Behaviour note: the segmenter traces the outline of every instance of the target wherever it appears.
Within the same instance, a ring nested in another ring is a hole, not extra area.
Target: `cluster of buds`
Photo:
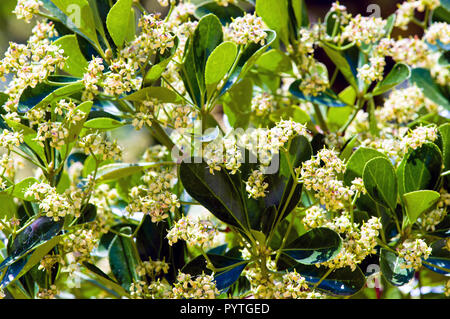
[[[187,217],[183,217],[175,223],[173,227],[169,231],[167,235],[168,240],[170,245],[172,245],[180,239],[186,241],[188,245],[193,246],[201,246],[201,247],[214,245],[214,243],[218,235],[218,232],[216,226],[212,224],[212,222],[208,220],[201,220],[195,221]]]
[[[8,150],[8,151],[12,151],[14,147],[18,147],[22,142],[23,144],[23,136],[21,133],[15,132],[10,132],[9,130],[5,129],[4,129],[2,133],[0,135],[0,146]]]
[[[97,160],[118,159],[122,158],[122,149],[118,144],[117,146],[117,141],[112,141],[114,142],[107,141],[103,135],[98,133],[93,133],[85,136],[78,141],[78,146],[83,149],[86,155],[94,154]]]
[[[251,108],[254,113],[258,116],[264,116],[274,109],[274,99],[272,95],[266,92],[262,92],[253,97],[251,101]]]
[[[161,261],[159,260],[153,261],[150,257],[149,261],[145,261],[141,264],[137,266],[136,271],[139,276],[145,276],[147,275],[153,278],[163,274],[167,274],[169,269],[169,263],[168,265],[165,261]]]
[[[344,173],[345,169],[345,165],[338,156],[335,151],[324,148],[313,158],[303,163],[301,168],[299,168],[304,187],[308,190],[313,191],[315,196],[326,209],[333,211],[339,210],[344,208],[350,204],[355,193],[355,188],[344,186],[343,181],[338,179],[338,175]]]
[[[265,197],[266,188],[270,185],[266,182],[264,182],[264,175],[262,171],[260,170],[254,170],[249,177],[247,182],[246,183],[246,190],[248,194],[249,198],[253,198],[256,199],[261,197]]]
[[[420,147],[424,144],[428,142],[434,142],[437,138],[437,127],[433,125],[434,126],[425,126],[427,127],[421,126],[417,127],[413,130],[408,132],[406,136],[402,138],[400,142],[405,153],[410,149],[414,150]]]
[[[202,274],[194,278],[190,275],[179,272],[178,276],[173,288],[172,292],[174,298],[181,299],[215,299],[219,295],[219,291],[217,290],[213,275]]]
[[[373,17],[364,17],[359,14],[352,18],[348,24],[344,28],[342,34],[342,38],[347,39],[352,42],[354,41],[358,46],[365,44],[369,44],[374,43],[381,39],[385,34],[385,28],[387,21],[381,18]]]
[[[40,288],[36,296],[40,299],[55,299],[57,294],[59,294],[59,290],[57,289],[56,285],[52,284],[49,289]]]
[[[303,277],[294,270],[293,272],[289,272],[282,276],[282,280],[275,283],[274,292],[273,298],[278,299],[318,299],[323,298],[322,294],[315,292],[311,291],[306,282],[305,278]]]
[[[43,5],[42,1],[36,0],[18,0],[17,4],[13,12],[14,13],[15,13],[18,19],[22,19],[29,23],[35,14],[39,13],[39,8]]]
[[[103,72],[104,70],[103,60],[100,58],[93,58],[89,63],[87,68],[87,72],[83,76],[83,82],[85,89],[83,95],[85,100],[92,100],[99,92],[99,86],[102,82],[104,78]]]
[[[157,222],[167,218],[169,212],[174,212],[180,205],[179,201],[177,196],[171,192],[172,183],[175,178],[175,176],[171,170],[167,169],[161,170],[152,170],[147,172],[142,178],[144,184],[132,188],[129,194],[131,199],[126,209],[131,215],[136,212],[140,212],[147,214],[151,217],[152,222]]]
[[[70,253],[74,257],[75,261],[81,263],[84,261],[89,261],[91,258],[91,252],[98,244],[98,234],[91,229],[79,229],[65,236],[62,243],[63,245],[63,249],[66,253]]]

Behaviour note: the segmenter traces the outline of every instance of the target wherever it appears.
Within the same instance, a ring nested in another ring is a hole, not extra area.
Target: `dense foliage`
[[[338,2],[316,23],[310,23],[304,0],[269,0],[159,1],[167,14],[149,13],[138,0],[19,0],[14,11],[18,18],[36,24],[26,44],[11,43],[0,63],[0,75],[6,82],[0,97],[1,112],[0,209],[0,296],[11,298],[246,298],[330,298],[352,296],[360,298],[443,297],[450,295],[450,216],[446,215],[450,201],[450,91],[449,86],[450,2],[446,0],[407,0],[390,17],[352,15]],[[111,131],[128,127],[149,132],[155,140],[135,164],[122,161],[123,151],[133,140],[124,145],[113,139]],[[391,38],[393,28],[407,29],[411,22],[423,28],[423,36]],[[33,166],[33,171],[23,178],[23,163]]]

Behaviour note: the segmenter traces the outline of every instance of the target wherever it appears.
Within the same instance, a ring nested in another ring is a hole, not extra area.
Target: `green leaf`
[[[345,57],[339,52],[324,45],[323,48],[325,52],[328,56],[333,62],[348,82],[357,92],[358,88],[355,76],[349,63]]]
[[[363,181],[368,194],[372,199],[381,204],[392,209],[394,212],[397,204],[397,180],[394,167],[389,160],[383,157],[377,157],[368,161],[363,170]]]
[[[209,57],[215,49],[223,41],[223,35],[222,26],[218,18],[212,14],[208,14],[200,19],[194,33],[192,47],[195,63],[194,65],[197,79],[201,92],[204,92],[205,88],[205,72],[207,61]]]
[[[325,228],[316,228],[309,231],[287,245],[283,250],[283,252],[293,258],[298,262],[307,265],[325,262],[334,259],[342,248],[342,241],[339,235],[331,229]]]
[[[372,93],[374,96],[382,94],[408,79],[411,74],[410,67],[402,63],[397,63],[389,73],[382,81],[377,83]]]
[[[381,272],[388,282],[395,286],[401,286],[407,284],[413,278],[414,272],[414,268],[402,268],[402,266],[406,265],[406,260],[397,256],[392,252],[382,248],[380,255],[380,266]]]
[[[404,165],[399,165],[400,177],[399,183],[402,184],[401,189],[406,193],[407,193],[419,190],[434,190],[438,182],[442,168],[442,156],[438,147],[432,143],[427,143],[414,150],[407,155]]]
[[[70,29],[79,34],[94,44],[98,45],[94,15],[87,0],[71,0],[68,4],[67,0],[43,0],[44,7],[48,10],[60,21]]]
[[[138,262],[139,258],[136,253],[133,247],[132,239],[117,235],[116,235],[111,243],[109,250],[108,257],[111,270],[115,277],[121,285],[123,287],[129,291],[132,282],[139,280],[139,276],[136,272],[136,267],[138,266]],[[122,234],[128,232],[131,236],[131,229],[128,227],[124,227],[120,230]]]
[[[446,239],[442,239],[433,243],[431,247],[432,251],[429,257],[425,261],[427,262],[422,265],[440,274],[447,275],[450,273],[450,253],[447,247],[446,243]],[[441,269],[434,267],[435,266],[440,267]],[[428,265],[428,263],[432,265]]]
[[[346,170],[344,174],[344,184],[347,186],[351,186],[351,183],[354,179],[359,177],[362,178],[365,165],[370,160],[377,157],[383,157],[388,158],[384,154],[374,149],[363,147],[359,147],[350,157],[348,161],[346,166]]]
[[[162,103],[171,103],[178,104],[183,101],[181,97],[176,93],[168,88],[162,87],[146,87],[131,94],[123,98],[130,101],[137,101],[139,102],[151,100],[153,98],[157,100]]]
[[[197,158],[192,158],[189,163],[182,162],[180,166],[179,175],[184,187],[189,194],[191,196],[199,202],[221,221],[241,228],[248,229],[249,225],[247,210],[240,191],[233,183],[230,176],[226,170],[222,169],[218,172],[214,172],[214,175],[210,173],[208,165]]]
[[[135,174],[135,173],[140,172],[146,169],[160,165],[157,163],[152,163],[149,162],[145,163],[137,163],[133,164],[125,163],[115,163],[102,166],[98,169],[97,174],[97,181],[101,181],[114,180]]]
[[[18,107],[18,112],[24,113],[35,107],[39,107],[42,105],[49,104],[54,101],[71,95],[71,94],[79,92],[84,88],[84,84],[80,81],[78,82],[68,83],[67,85],[59,86],[53,85],[49,85],[45,83],[40,83],[33,88],[29,87],[25,89],[20,97]]]
[[[440,195],[438,192],[427,190],[419,190],[421,191],[416,191],[403,194],[403,201],[404,201],[409,224],[413,224],[421,214],[427,211],[432,208],[435,203],[440,200]]]
[[[5,259],[0,265],[0,270],[1,270],[10,265],[29,253],[32,250],[42,245],[57,235],[63,227],[63,220],[57,222],[53,221],[53,218],[45,217],[40,217],[18,234],[11,245],[11,252],[8,258]]]
[[[444,170],[450,170],[450,123],[446,123],[438,127],[438,130],[441,142],[441,151],[443,156]]]
[[[232,22],[232,19],[240,16],[244,15],[244,11],[240,8],[232,3],[228,3],[226,7],[220,5],[215,1],[205,2],[200,4],[196,9],[194,15],[199,21],[203,17],[209,14],[213,14],[217,16],[222,24],[225,25]]]
[[[292,95],[302,100],[305,100],[314,103],[316,103],[332,107],[342,107],[346,106],[346,103],[340,102],[334,92],[329,89],[316,95],[317,96],[306,95],[301,91],[299,87],[301,80],[296,80],[290,85],[289,91]]]
[[[227,82],[222,90],[221,95],[230,89],[233,85],[237,83],[244,78],[247,73],[260,57],[274,41],[276,37],[276,33],[271,30],[266,30],[267,35],[264,46],[258,43],[251,43],[247,45],[243,51],[238,55],[240,56]]]
[[[232,66],[236,58],[237,52],[237,46],[232,42],[224,42],[217,46],[208,58],[205,68],[205,83],[208,93],[209,97],[217,87],[217,85],[225,76]]]
[[[23,134],[23,139],[25,143],[34,153],[38,155],[41,160],[45,163],[47,162],[45,153],[44,149],[39,143],[36,139],[37,135],[37,132],[27,126],[9,119],[5,119],[5,121],[8,125],[11,128],[16,132],[21,132],[22,136]]]
[[[309,25],[309,19],[306,6],[304,0],[298,0],[300,1],[294,0],[288,0],[293,10],[296,22],[296,29],[300,27],[308,27]]]
[[[97,267],[94,265],[90,263],[84,262],[83,265],[86,269],[89,274],[93,276],[101,284],[115,292],[119,298],[123,296],[127,296],[128,295],[127,291],[114,280]]]
[[[255,8],[256,14],[261,17],[267,26],[271,29],[275,31],[280,38],[286,45],[289,44],[289,31],[288,27],[289,17],[288,10],[287,1],[273,0],[265,0],[263,1],[257,1]]]
[[[172,47],[163,54],[159,54],[155,62],[151,67],[149,71],[146,73],[144,81],[145,86],[151,86],[155,81],[159,79],[174,56],[177,50],[178,46],[178,38],[175,38],[174,42],[175,42],[174,46]]]
[[[207,254],[215,268],[219,268],[230,267],[230,269],[218,272],[214,276],[216,284],[216,288],[220,291],[224,291],[228,289],[233,283],[237,281],[245,267],[248,263],[243,263],[233,267],[232,266],[239,263],[243,262],[244,260],[237,258],[213,254]],[[202,254],[192,260],[182,268],[182,272],[190,274],[193,276],[201,275],[203,272],[209,275],[212,271],[206,268],[206,260]]]
[[[86,101],[77,106],[74,112],[83,112],[85,116],[81,120],[76,122],[76,124],[70,123],[64,123],[67,127],[69,132],[68,136],[66,140],[67,143],[71,143],[75,141],[78,137],[83,127],[83,125],[89,114],[93,105],[93,101]]]
[[[0,211],[0,219],[4,219],[6,218],[8,220],[14,217],[17,210],[16,207],[13,196],[11,196],[2,192],[1,194],[0,192],[0,204],[1,202]]]
[[[121,127],[125,125],[125,123],[123,123],[114,119],[99,117],[101,118],[96,118],[85,122],[84,125],[85,128],[97,129],[104,130],[110,130]]]
[[[113,40],[117,47],[122,47],[126,38],[128,32],[128,28],[131,15],[130,15],[133,2],[132,0],[118,0],[111,9],[108,14],[106,21],[107,27],[110,34]]]
[[[282,253],[280,260],[284,265],[282,265],[290,271],[296,270],[311,286],[321,281],[317,288],[322,291],[339,296],[349,296],[354,294],[361,290],[365,285],[366,279],[364,274],[358,266],[353,270],[349,267],[347,267],[336,269],[329,273],[329,268],[323,266],[317,267],[317,265],[304,265],[296,262],[291,258],[283,254]]]
[[[295,105],[291,105],[286,107],[278,109],[270,113],[269,117],[272,122],[277,123],[282,120],[290,120],[290,119],[298,123],[300,123],[304,124],[311,121],[311,119],[309,115],[304,111],[297,106]]]
[[[444,107],[448,110],[450,110],[450,103],[446,97],[444,96],[432,77],[429,70],[422,68],[416,68],[411,71],[411,82],[416,85],[423,90],[424,95],[435,103]]]
[[[86,71],[88,66],[88,62],[83,55],[80,50],[76,35],[66,35],[56,40],[53,44],[58,45],[64,50],[64,56],[67,58],[64,64],[63,70],[69,74],[78,77],[82,77]]]
[[[342,160],[348,163],[349,158],[354,154],[354,151],[355,145],[358,139],[357,140],[357,135],[355,135],[346,142],[339,156],[341,160]]]
[[[255,64],[260,68],[268,71],[277,73],[282,72],[287,72],[291,70],[292,66],[291,61],[281,50],[276,49],[272,49],[263,53],[258,59]]]
[[[5,194],[9,194],[10,196],[24,200],[31,201],[35,200],[34,197],[26,197],[25,194],[29,187],[36,183],[39,183],[39,181],[33,177],[29,177],[24,179],[12,186],[6,189],[1,193]]]
[[[247,128],[250,120],[251,104],[252,97],[253,91],[253,84],[251,80],[247,77],[241,81],[233,86],[221,99],[223,103],[224,112],[229,122],[232,127],[238,127]]]

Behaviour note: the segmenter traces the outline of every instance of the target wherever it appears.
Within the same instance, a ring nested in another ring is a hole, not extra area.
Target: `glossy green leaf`
[[[34,88],[29,87],[25,89],[20,97],[19,101],[18,110],[20,113],[24,113],[35,107],[39,107],[42,105],[48,104],[55,100],[57,100],[71,95],[72,94],[79,92],[84,88],[84,84],[80,81],[81,82],[77,82],[69,83],[66,85],[57,86],[44,83],[37,84]]]
[[[395,286],[402,286],[410,282],[414,275],[414,268],[402,268],[402,266],[406,265],[406,260],[397,256],[392,252],[382,248],[380,255],[380,266],[381,272],[388,282]]]
[[[125,40],[127,35],[129,23],[131,16],[131,9],[133,2],[132,0],[118,0],[111,9],[107,16],[106,23],[109,33],[117,47],[121,47]]]
[[[109,250],[108,257],[111,270],[114,276],[118,281],[125,289],[129,290],[131,283],[138,280],[140,278],[136,272],[136,268],[138,265],[138,256],[133,248],[132,239],[117,235],[116,235],[111,243]],[[129,227],[123,227],[120,231],[123,233],[127,233],[131,234],[131,231]]]
[[[218,4],[216,1],[207,1],[209,2],[204,2],[197,6],[194,15],[197,19],[200,19],[206,15],[210,14],[214,14],[219,18],[221,23],[224,25],[232,22],[232,19],[240,16],[244,15],[244,11],[239,7],[232,3],[228,3],[226,7]]]
[[[244,78],[247,73],[260,57],[274,41],[276,37],[276,33],[271,30],[265,30],[267,36],[264,45],[262,45],[259,43],[251,43],[247,45],[241,54],[227,82],[222,90],[221,95],[227,91],[234,85]]]
[[[43,0],[44,7],[48,10],[60,21],[70,29],[79,34],[88,40],[95,44],[98,44],[98,40],[97,36],[94,16],[87,0],[71,0],[69,3],[65,0]]]
[[[246,207],[244,203],[239,189],[234,185],[228,172],[223,169],[213,174],[210,173],[208,165],[197,158],[190,160],[190,163],[182,162],[180,166],[179,175],[184,187],[189,194],[191,196],[199,202],[221,221],[241,228],[248,229],[249,224]]]
[[[108,118],[95,118],[84,123],[84,127],[87,128],[103,130],[110,130],[121,127],[125,125],[125,123],[123,123],[114,119]]]
[[[355,76],[349,63],[345,57],[339,52],[335,50],[324,45],[323,48],[326,53],[330,59],[334,62],[336,66],[351,86],[356,90],[358,89],[358,88]]]
[[[440,274],[447,275],[450,273],[450,252],[447,248],[446,239],[442,239],[435,242],[431,245],[432,251],[429,257],[425,261],[424,266]]]
[[[407,154],[406,161],[399,167],[400,173],[400,182],[402,185],[401,189],[406,193],[407,193],[419,190],[434,190],[441,174],[442,156],[438,147],[432,143],[427,143]]]
[[[291,85],[289,89],[290,93],[294,96],[302,100],[305,100],[314,103],[316,103],[332,107],[341,107],[346,106],[346,103],[339,101],[337,97],[332,90],[327,90],[315,96],[307,95],[303,94],[299,87],[301,80],[295,80]]]
[[[339,235],[331,229],[325,228],[316,228],[309,231],[287,245],[283,250],[283,252],[293,258],[298,262],[304,264],[313,264],[326,262],[336,257],[342,247],[342,241]]]
[[[106,287],[110,289],[115,292],[116,292],[117,296],[118,297],[122,296],[126,296],[128,295],[127,291],[114,280],[93,264],[84,261],[83,265],[89,274],[92,276],[99,282]]]
[[[432,208],[435,203],[440,199],[440,195],[438,192],[427,190],[419,190],[421,191],[416,191],[403,194],[403,201],[404,201],[409,223],[413,224],[421,214],[427,211]]]
[[[205,84],[208,91],[208,95],[212,95],[212,91],[216,89],[217,85],[225,76],[232,66],[236,58],[237,52],[237,46],[232,42],[224,42],[217,46],[208,58],[205,68]]]
[[[204,92],[205,88],[205,72],[207,61],[212,53],[219,44],[222,44],[223,36],[222,26],[218,18],[212,14],[208,14],[200,19],[194,33],[192,47],[195,63],[196,76],[201,92]]]
[[[377,157],[368,161],[365,166],[363,172],[363,181],[368,194],[372,199],[381,204],[392,209],[394,211],[397,204],[397,180],[394,168],[389,160],[383,157]]]
[[[387,157],[382,153],[374,149],[363,147],[359,147],[350,157],[348,161],[346,166],[346,170],[344,174],[344,184],[351,187],[351,183],[354,179],[359,177],[362,178],[365,165],[370,160],[377,157]]]
[[[208,254],[208,257],[211,261],[215,268],[219,268],[230,267],[229,269],[222,271],[217,272],[214,276],[216,284],[216,288],[220,291],[226,291],[233,283],[237,281],[241,274],[247,264],[244,260],[236,258],[225,256],[213,254]],[[200,255],[187,264],[183,267],[182,272],[190,274],[194,276],[203,274],[201,273],[203,272],[209,275],[212,271],[206,268],[206,261],[204,256]],[[237,265],[234,268],[233,265]]]
[[[56,222],[51,218],[43,216],[38,218],[30,225],[18,234],[12,243],[10,255],[0,264],[0,270],[1,270],[10,265],[24,256],[34,249],[44,244],[58,234],[62,228],[63,224],[63,221]]]
[[[69,74],[78,77],[82,77],[86,71],[88,66],[88,62],[85,58],[81,52],[77,39],[76,35],[66,35],[56,40],[53,44],[58,45],[64,50],[64,56],[67,58],[64,64],[63,70]]]
[[[33,177],[29,177],[24,179],[12,186],[11,186],[3,191],[2,193],[24,200],[35,200],[33,196],[25,196],[25,194],[29,187],[36,183],[39,183],[39,181]]]
[[[424,95],[435,103],[444,107],[448,110],[450,110],[450,103],[446,97],[442,93],[440,89],[432,77],[429,70],[421,68],[416,68],[411,71],[411,82],[416,85],[423,90]]]
[[[97,181],[117,180],[117,179],[132,175],[136,173],[152,167],[158,166],[158,163],[152,163],[149,162],[145,163],[117,163],[109,164],[102,166],[98,169],[96,177],[97,177]]]
[[[8,194],[2,192],[1,194],[0,192],[0,204],[1,202],[0,211],[0,219],[4,219],[8,220],[14,217],[17,210],[16,207],[13,197]]]
[[[439,137],[440,135],[441,144],[440,146],[443,157],[444,169],[445,171],[450,170],[450,123],[446,123],[438,127]]]
[[[276,49],[272,49],[263,53],[258,59],[255,64],[260,68],[264,69],[264,70],[277,73],[282,72],[286,72],[290,71],[292,67],[290,59],[280,50]]]
[[[397,63],[384,79],[380,82],[378,82],[374,89],[372,93],[374,96],[382,94],[388,91],[396,86],[400,84],[409,78],[411,74],[410,68],[406,65],[402,63]]]
[[[289,31],[288,26],[289,18],[287,1],[271,0],[266,0],[262,1],[257,1],[256,3],[255,10],[257,15],[260,16],[268,27],[276,32],[279,37],[285,44],[289,44]]]
[[[183,102],[182,98],[178,96],[175,92],[167,88],[163,87],[146,87],[127,96],[124,99],[131,101],[136,101],[140,102],[147,101],[152,99],[156,99],[162,103],[172,103],[177,104]]]

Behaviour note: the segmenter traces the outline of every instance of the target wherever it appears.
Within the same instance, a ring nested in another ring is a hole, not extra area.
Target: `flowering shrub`
[[[450,204],[449,39],[450,2],[444,0],[407,0],[388,18],[348,14],[346,7],[336,2],[318,23],[311,23],[303,0],[209,1],[158,1],[169,13],[148,12],[138,0],[19,0],[14,13],[27,23],[36,23],[26,44],[11,43],[0,63],[0,76],[5,82],[0,98],[1,109],[0,212],[0,296],[12,298],[99,297],[134,298],[295,298],[418,296],[424,284],[438,297],[450,295],[450,284],[445,277],[450,271],[450,218],[447,213]],[[112,138],[111,130],[127,126],[136,130],[147,130],[156,140],[135,164],[122,161],[125,146]],[[393,27],[406,30],[411,22],[424,29],[422,37],[392,38]],[[35,169],[28,177],[23,177],[24,161]],[[343,90],[337,91],[336,79],[345,83]]]

